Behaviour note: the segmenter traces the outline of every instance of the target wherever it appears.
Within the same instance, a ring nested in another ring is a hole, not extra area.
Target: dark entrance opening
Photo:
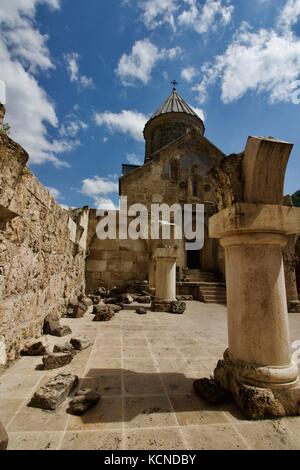
[[[200,269],[200,250],[187,250],[187,265],[188,269]]]

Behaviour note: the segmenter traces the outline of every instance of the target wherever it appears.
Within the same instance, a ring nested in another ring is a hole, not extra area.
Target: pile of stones
[[[109,290],[102,286],[95,290],[89,297],[93,304],[93,310],[92,312],[95,316],[93,321],[109,321],[113,318],[115,314],[124,309],[129,305],[135,302],[139,304],[151,304],[152,300],[153,300],[155,291],[148,286],[148,281],[133,281],[124,288],[119,288],[115,287]],[[135,313],[142,314],[148,313],[144,308],[137,308]]]

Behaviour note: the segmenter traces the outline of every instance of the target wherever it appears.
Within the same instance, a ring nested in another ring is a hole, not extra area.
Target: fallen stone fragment
[[[105,305],[115,313],[117,313],[122,310],[122,307],[120,305],[114,304],[107,304]]]
[[[64,402],[69,395],[78,385],[79,381],[78,376],[71,374],[59,374],[44,385],[35,393],[30,401],[27,406],[44,409],[45,410],[56,410],[59,405]]]
[[[84,305],[88,308],[92,306],[93,304],[93,302],[91,298],[83,294],[81,294],[78,299],[78,301]]]
[[[27,356],[43,356],[48,353],[49,353],[49,345],[47,339],[48,338],[42,337],[41,338],[33,340],[24,347],[21,353],[22,355]]]
[[[89,389],[80,389],[76,394],[76,395],[69,403],[68,413],[78,416],[82,415],[92,407],[100,400],[101,396],[98,391]]]
[[[98,322],[102,322],[109,321],[113,318],[115,314],[114,313],[111,309],[107,308],[108,309],[99,309],[95,314],[93,321]]]
[[[105,299],[103,299],[103,300],[106,305],[112,305],[110,304],[119,305],[121,302],[120,297],[109,297]]]
[[[146,309],[142,308],[137,308],[136,311],[136,313],[140,315],[144,315],[148,313],[148,311]]]
[[[102,301],[102,297],[100,296],[94,295],[90,295],[89,298],[91,299],[92,303],[92,305],[96,305],[100,303]]]
[[[142,296],[137,296],[136,301],[139,303],[146,304],[150,304],[152,299],[151,298],[149,295],[144,295]]]
[[[95,290],[94,295],[102,297],[105,297],[107,295],[107,291],[105,287],[100,286],[99,288]]]
[[[62,367],[70,363],[73,359],[73,354],[71,353],[53,353],[46,355],[43,357],[43,361],[44,369],[46,370],[50,370]]]
[[[132,295],[127,293],[128,294],[124,294],[121,296],[121,300],[124,304],[128,304],[128,305],[134,302],[134,299]]]
[[[70,353],[74,355],[76,354],[76,350],[74,348],[71,343],[65,343],[61,345],[55,345],[53,351],[55,353]]]
[[[88,309],[87,305],[86,305],[82,302],[75,302],[69,304],[67,310],[67,317],[72,318],[82,318],[85,314]]]
[[[51,317],[53,316],[48,315],[45,319],[43,328],[44,334],[48,334],[54,336],[61,337],[66,336],[72,333],[72,330],[67,326],[61,326],[59,320],[56,318]]]
[[[178,295],[177,298],[178,301],[193,301],[194,299],[193,295]]]
[[[93,344],[88,337],[77,337],[75,338],[71,338],[70,342],[74,349],[78,351],[81,351],[88,348]]]
[[[5,450],[7,449],[8,443],[8,435],[6,431],[1,422],[0,423],[0,451]]]
[[[185,312],[186,308],[186,303],[181,301],[175,301],[171,303],[171,313],[178,314],[183,314]]]
[[[195,391],[199,396],[203,398],[209,403],[213,405],[220,405],[229,403],[233,402],[233,398],[232,394],[227,391],[219,386],[213,379],[204,378],[195,381],[193,385]]]

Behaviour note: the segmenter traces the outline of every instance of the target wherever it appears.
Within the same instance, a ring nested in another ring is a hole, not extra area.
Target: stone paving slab
[[[116,314],[112,321],[105,323],[92,322],[93,317],[88,313],[82,319],[62,319],[61,323],[70,326],[72,330],[70,337],[58,338],[48,337],[50,345],[65,343],[73,336],[86,336],[94,342],[93,346],[79,353],[67,367],[51,371],[39,370],[37,366],[41,363],[41,358],[23,357],[0,374],[0,418],[9,433],[9,449],[21,450],[84,449],[98,450],[137,449],[163,450],[200,449],[300,449],[300,418],[287,418],[272,421],[248,422],[234,404],[213,408],[193,393],[193,380],[210,375],[227,346],[226,308],[219,305],[208,305],[197,302],[187,302],[187,312],[182,316],[150,312],[141,317],[133,311],[122,311]],[[38,387],[60,372],[77,373],[80,378],[80,385],[84,387],[97,387],[103,399],[82,417],[71,416],[66,413],[68,400],[53,412],[26,407]],[[300,314],[290,314],[291,341],[300,340]]]

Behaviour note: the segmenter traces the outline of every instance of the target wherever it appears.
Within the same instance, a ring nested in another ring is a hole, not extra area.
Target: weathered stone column
[[[158,248],[155,254],[156,266],[156,298],[158,301],[171,302],[176,300],[176,270],[177,250],[172,248]]]
[[[287,244],[289,235],[300,231],[300,209],[281,205],[284,179],[286,165],[292,148],[290,144],[269,139],[249,138],[244,156],[243,167],[245,186],[244,201],[236,203],[212,217],[210,221],[210,237],[219,239],[225,250],[228,315],[228,330],[229,348],[224,354],[224,360],[219,362],[214,374],[216,385],[230,392],[241,409],[252,419],[300,414],[300,391],[297,365],[292,361],[291,354],[282,248]],[[207,383],[200,380],[195,383],[195,388],[200,394]]]
[[[172,302],[176,301],[176,262],[178,255],[178,250],[175,248],[158,248],[155,253],[154,256],[156,262],[155,273],[155,280],[156,294],[152,306],[155,311],[170,311]]]
[[[287,295],[288,309],[289,312],[300,313],[300,305],[298,293],[297,288],[296,276],[295,267],[296,263],[295,254],[295,247],[297,236],[295,235],[290,235],[288,238],[288,242],[286,246],[283,251],[284,261],[285,278]]]

